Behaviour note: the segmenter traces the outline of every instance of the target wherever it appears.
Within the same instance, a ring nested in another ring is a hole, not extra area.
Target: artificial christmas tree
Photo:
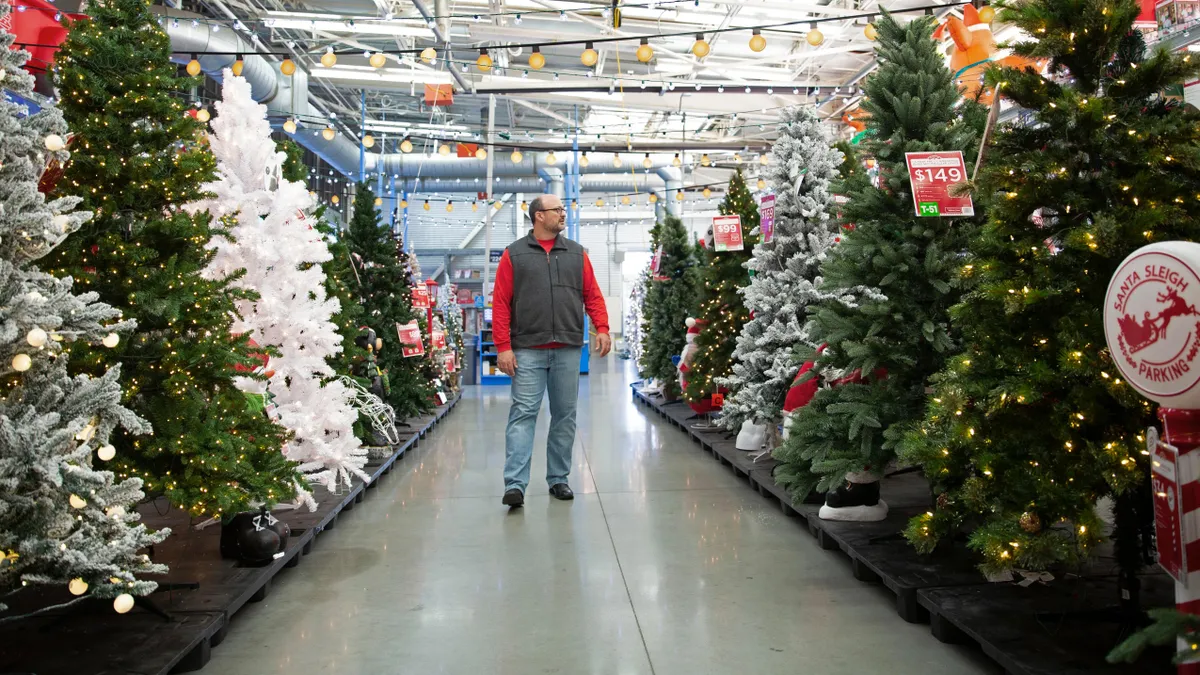
[[[198,143],[201,126],[180,103],[180,94],[194,84],[176,76],[169,40],[143,0],[112,0],[88,6],[89,17],[75,22],[53,66],[64,114],[72,128],[71,157],[53,194],[82,196],[82,205],[97,215],[47,257],[45,269],[59,276],[73,276],[79,289],[93,292],[138,323],[137,332],[111,350],[77,343],[70,346],[72,369],[96,375],[121,362],[126,404],[153,426],[154,434],[140,437],[121,431],[114,434],[114,469],[120,477],[142,477],[149,494],[162,494],[194,516],[214,516],[242,510],[252,502],[271,502],[292,497],[299,472],[280,452],[287,434],[267,418],[247,410],[246,396],[234,385],[235,366],[254,368],[247,337],[230,333],[236,300],[251,296],[226,280],[204,278],[201,274],[213,254],[205,248],[214,234],[208,214],[189,215],[181,207],[202,197],[198,185],[213,178],[214,158]]]
[[[345,240],[357,269],[361,288],[360,293],[367,315],[365,323],[376,329],[384,347],[375,354],[386,377],[387,401],[393,408],[398,420],[405,420],[432,409],[430,381],[423,373],[423,364],[420,357],[404,358],[397,333],[397,325],[407,324],[419,317],[412,307],[410,265],[397,257],[397,249],[403,246],[386,225],[380,223],[378,213],[374,207],[375,194],[366,183],[359,183],[356,189],[355,210]]]
[[[754,275],[743,292],[746,308],[754,314],[738,335],[732,374],[717,383],[730,389],[720,422],[732,431],[746,424],[775,427],[788,387],[799,366],[792,353],[799,343],[814,347],[804,329],[807,323],[806,308],[818,301],[833,299],[836,294],[821,290],[819,267],[839,237],[830,189],[843,156],[831,147],[819,119],[811,109],[796,107],[783,112],[780,135],[773,148],[767,171],[770,184],[777,187],[773,238],[756,245],[747,267]]]
[[[133,507],[144,497],[140,478],[117,479],[106,468],[117,452],[107,441],[116,427],[131,435],[149,433],[149,425],[122,405],[119,364],[95,378],[68,375],[63,341],[113,344],[134,327],[133,321],[119,321],[119,311],[96,300],[95,293],[73,294],[72,279],[57,279],[38,270],[35,263],[92,215],[75,209],[80,199],[67,197],[46,202],[37,185],[48,161],[66,161],[66,151],[47,149],[67,134],[60,110],[47,106],[28,118],[17,104],[0,99],[0,327],[0,363],[5,364],[0,386],[0,621],[18,617],[8,606],[20,592],[44,585],[66,590],[78,597],[56,608],[92,597],[117,598],[115,608],[131,605],[131,595],[146,595],[157,586],[134,575],[166,572],[166,566],[151,563],[139,550],[164,540],[170,530],[148,532]],[[5,90],[26,97],[33,91],[33,77],[22,69],[30,54],[12,49],[13,35],[0,31],[0,66],[6,74]],[[2,5],[0,19],[9,14],[9,5]],[[52,608],[29,609],[23,615]]]
[[[640,362],[642,347],[643,306],[650,279],[650,271],[648,267],[639,274],[632,288],[629,299],[629,306],[623,317],[622,345],[620,353],[621,358],[629,359],[636,364]]]
[[[759,224],[758,206],[746,185],[742,173],[738,169],[730,180],[725,198],[719,207],[721,215],[739,215],[742,234],[741,250],[718,251],[716,244],[706,248],[698,286],[698,303],[692,314],[705,327],[696,338],[696,354],[692,361],[684,399],[694,406],[720,408],[713,400],[715,394],[722,397],[727,390],[717,381],[730,375],[736,341],[732,338],[740,334],[750,315],[741,293],[751,280],[746,267],[758,238],[754,232]]]
[[[243,377],[236,382],[243,391],[271,396],[270,416],[294,435],[281,452],[295,462],[310,482],[322,484],[332,492],[355,476],[369,482],[370,478],[362,469],[368,458],[352,428],[359,415],[351,404],[354,394],[334,376],[327,359],[342,350],[342,338],[331,318],[339,310],[337,299],[327,297],[321,264],[332,258],[327,245],[304,211],[311,205],[305,185],[281,177],[285,152],[276,152],[264,106],[253,101],[249,82],[226,71],[209,144],[218,161],[218,179],[201,186],[213,196],[189,204],[186,208],[193,213],[206,210],[229,227],[229,236],[215,238],[208,246],[217,252],[204,272],[209,279],[236,278],[235,286],[257,292],[257,298],[238,300],[233,333],[250,333],[258,343],[275,349],[270,365],[273,372],[267,382]],[[316,503],[305,490],[300,496],[315,511]]]
[[[790,439],[774,453],[782,464],[775,476],[801,499],[814,489],[830,490],[820,516],[829,519],[878,520],[886,516],[886,505],[878,500],[878,480],[895,455],[896,431],[923,414],[927,381],[953,353],[954,342],[948,328],[948,310],[959,298],[951,283],[958,275],[958,255],[973,225],[970,219],[916,216],[905,153],[924,150],[961,151],[972,164],[985,115],[979,105],[963,101],[932,37],[933,19],[924,16],[901,26],[886,11],[877,23],[879,68],[866,80],[864,104],[874,136],[860,145],[880,166],[879,188],[862,171],[851,175],[834,189],[850,198],[841,210],[844,223],[854,224],[822,264],[823,290],[849,295],[810,306],[809,342],[827,345],[819,355],[812,346],[800,350],[801,361],[815,356],[814,376],[840,384],[819,390],[810,403],[793,413]]]
[[[989,220],[972,242],[958,270],[969,290],[952,316],[963,335],[963,352],[941,372],[924,423],[905,438],[904,457],[923,463],[938,496],[936,509],[910,523],[908,538],[923,552],[969,528],[969,546],[982,556],[982,569],[995,574],[1014,568],[1039,570],[1055,563],[1077,561],[1105,535],[1095,502],[1115,493],[1117,559],[1121,566],[1123,592],[1136,603],[1137,569],[1147,561],[1153,529],[1144,430],[1155,423],[1153,407],[1119,377],[1105,342],[1102,314],[1108,282],[1125,256],[1147,242],[1194,238],[1200,229],[1200,114],[1161,95],[1169,85],[1196,78],[1200,65],[1193,56],[1160,51],[1146,57],[1140,33],[1130,28],[1140,9],[1135,0],[1076,4],[1034,0],[1006,9],[1004,18],[1037,38],[1014,46],[1017,55],[1050,59],[1049,74],[1008,69],[991,73],[987,84],[1034,114],[1032,124],[1000,129],[989,148],[974,192],[987,204]],[[1154,318],[1146,325],[1166,333],[1166,318],[1159,326]],[[1170,299],[1163,297],[1164,316],[1172,309]]]
[[[657,269],[653,271],[643,308],[642,355],[639,365],[642,376],[655,380],[669,399],[678,397],[680,390],[676,377],[677,369],[672,357],[680,353],[685,343],[685,325],[696,296],[697,278],[692,245],[682,221],[674,215],[669,215],[651,229],[652,246],[658,261]]]

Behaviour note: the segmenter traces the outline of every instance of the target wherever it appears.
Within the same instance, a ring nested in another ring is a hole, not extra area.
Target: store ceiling
[[[454,131],[468,138],[486,126],[489,94],[496,94],[495,128],[519,142],[563,141],[578,126],[583,147],[690,141],[758,147],[772,138],[779,107],[797,103],[817,104],[833,120],[858,101],[858,85],[873,63],[872,43],[865,37],[866,12],[927,6],[928,0],[737,0],[622,0],[622,27],[613,29],[612,0],[215,0],[202,1],[203,14],[234,23],[273,51],[293,53],[312,78],[309,93],[320,98],[345,124],[359,126],[365,97],[366,129],[374,134],[432,136]],[[584,44],[541,46],[546,65],[539,71],[530,67],[531,43],[647,36],[656,55],[649,63],[638,62],[639,40],[595,43],[598,60],[593,69],[580,62]],[[430,107],[423,100],[425,84],[451,84],[455,90],[453,105]],[[774,25],[761,31],[767,46],[759,53],[750,49],[751,30],[713,34],[714,30],[764,25]],[[690,53],[697,33],[704,33],[712,52],[703,60]],[[486,75],[474,65],[484,47],[495,64]],[[817,47],[805,39],[814,19],[826,39]],[[366,54],[389,51],[384,68],[372,68]],[[328,49],[338,53],[334,67],[322,67],[319,56]],[[437,60],[429,65],[416,53],[430,46],[439,52]]]

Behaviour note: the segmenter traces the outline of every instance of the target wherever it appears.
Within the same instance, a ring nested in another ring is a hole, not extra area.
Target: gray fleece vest
[[[553,343],[580,346],[585,345],[584,326],[585,305],[583,292],[584,248],[579,244],[560,235],[548,254],[531,232],[527,236],[512,243],[507,249],[513,272],[513,292],[511,314],[511,341],[513,348],[528,348]]]

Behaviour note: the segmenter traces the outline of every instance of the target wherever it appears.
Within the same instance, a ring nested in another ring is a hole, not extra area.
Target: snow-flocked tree
[[[840,239],[829,184],[836,178],[843,154],[832,148],[818,118],[810,108],[794,107],[783,111],[779,137],[773,148],[766,175],[776,191],[774,234],[772,240],[758,243],[747,266],[754,274],[743,291],[746,307],[754,315],[738,335],[732,376],[717,381],[730,389],[720,422],[734,431],[745,422],[773,425],[779,417],[785,394],[800,365],[794,358],[794,349],[799,343],[815,347],[808,338],[806,308],[817,301],[833,297],[833,293],[818,289],[822,281],[818,271],[829,249]]]
[[[152,592],[157,584],[136,578],[137,574],[166,572],[166,566],[151,563],[138,550],[164,540],[170,530],[148,531],[132,507],[143,498],[141,478],[118,480],[102,466],[116,455],[108,436],[118,426],[135,435],[150,432],[150,425],[123,406],[119,363],[99,377],[69,376],[63,342],[81,340],[113,346],[135,323],[120,320],[120,311],[97,301],[97,293],[74,294],[72,278],[59,279],[40,271],[34,264],[91,217],[89,212],[75,210],[81,199],[68,196],[47,201],[37,188],[47,161],[65,162],[68,154],[61,148],[67,127],[58,108],[46,107],[32,116],[23,116],[19,105],[0,99],[0,513],[0,622],[50,608],[6,612],[6,603],[23,590],[45,585],[68,589],[75,597],[64,605],[92,597],[113,598],[118,612],[132,608],[132,596]],[[0,32],[0,61],[6,89],[23,96],[33,91],[33,77],[22,69],[30,54],[10,49],[14,36]],[[11,11],[3,4],[0,17]]]
[[[264,106],[253,101],[248,81],[225,72],[222,101],[218,102],[209,143],[218,161],[218,180],[203,186],[213,197],[188,205],[194,211],[206,209],[230,224],[229,238],[217,237],[209,245],[217,251],[205,274],[217,279],[245,270],[235,283],[258,293],[258,299],[237,301],[239,317],[232,330],[250,333],[257,343],[278,350],[270,359],[267,381],[238,377],[238,386],[249,393],[268,393],[274,405],[271,416],[295,435],[281,451],[290,459],[300,462],[300,469],[309,480],[334,490],[340,481],[349,484],[353,475],[370,480],[363,470],[368,454],[352,430],[359,413],[352,407],[353,393],[337,379],[327,359],[342,349],[342,338],[332,318],[339,310],[338,299],[328,297],[321,264],[331,259],[329,249],[313,219],[304,213],[312,202],[304,184],[284,179],[280,171],[286,154],[276,150]],[[301,493],[311,509],[316,507],[311,494]]]

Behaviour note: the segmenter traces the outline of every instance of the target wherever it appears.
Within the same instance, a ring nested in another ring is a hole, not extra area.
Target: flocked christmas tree
[[[1146,56],[1140,33],[1130,28],[1140,9],[1136,0],[1066,3],[1032,0],[1004,11],[1004,19],[1037,38],[1014,46],[1017,54],[1049,60],[1049,75],[1008,69],[989,74],[989,87],[1003,81],[1002,94],[1034,114],[1031,125],[1001,128],[988,151],[975,191],[988,205],[988,219],[958,270],[970,290],[952,314],[964,337],[964,350],[941,374],[924,424],[905,439],[905,457],[923,463],[938,495],[936,510],[911,522],[907,535],[922,552],[970,527],[969,545],[982,556],[983,570],[1040,569],[1057,562],[1078,560],[1105,534],[1094,506],[1101,497],[1117,493],[1115,540],[1127,590],[1134,589],[1133,574],[1148,558],[1152,521],[1143,431],[1155,422],[1152,406],[1121,380],[1106,345],[1102,317],[1106,287],[1122,259],[1149,241],[1194,240],[1200,229],[1200,114],[1161,96],[1169,85],[1195,78],[1200,66],[1193,56],[1159,51]]]
[[[818,289],[822,282],[818,269],[839,236],[830,189],[843,156],[831,147],[820,121],[810,108],[790,108],[783,113],[779,136],[774,145],[767,171],[769,183],[776,188],[774,232],[771,240],[758,243],[747,266],[755,274],[743,291],[746,308],[754,314],[738,335],[732,374],[718,383],[730,388],[721,419],[724,426],[735,431],[745,422],[775,425],[787,390],[798,369],[793,350],[802,343],[815,348],[804,329],[807,323],[806,307],[831,295]]]
[[[971,219],[916,216],[905,153],[930,150],[963,152],[968,166],[972,164],[985,115],[978,105],[963,102],[933,38],[934,19],[924,16],[901,26],[886,11],[877,23],[879,68],[866,80],[863,108],[870,113],[868,128],[876,133],[860,146],[881,166],[878,188],[863,171],[851,175],[834,188],[850,200],[841,209],[848,230],[822,266],[823,290],[854,295],[857,301],[826,300],[811,308],[810,341],[828,346],[817,358],[815,371],[826,383],[841,383],[821,389],[809,404],[793,413],[791,436],[774,454],[783,463],[775,475],[799,497],[813,489],[830,490],[822,518],[882,519],[887,507],[878,500],[878,479],[895,456],[895,437],[887,433],[923,415],[928,378],[938,372],[956,347],[948,326],[948,310],[960,297],[951,284],[959,272],[957,258],[973,225]],[[814,349],[801,349],[801,358],[812,358]]]
[[[170,530],[148,532],[133,507],[144,497],[140,478],[116,479],[108,468],[117,451],[107,440],[116,427],[131,435],[149,433],[149,425],[121,404],[120,364],[95,378],[68,375],[64,341],[115,344],[134,327],[132,321],[119,321],[119,311],[98,301],[95,293],[74,294],[71,278],[57,279],[38,270],[35,263],[92,215],[75,209],[80,199],[67,197],[47,201],[37,188],[47,162],[64,162],[68,154],[61,148],[67,129],[59,109],[49,106],[29,117],[16,104],[0,99],[0,428],[0,621],[47,609],[34,602],[25,610],[8,607],[22,591],[49,585],[78,596],[66,605],[91,597],[115,598],[114,607],[123,613],[133,606],[132,596],[152,592],[156,585],[135,575],[166,572],[165,566],[152,563],[138,551],[165,539]],[[33,77],[22,69],[30,54],[12,49],[13,35],[0,31],[0,63],[6,90],[27,97],[33,90]],[[9,5],[2,5],[0,18],[10,13]]]
[[[743,302],[742,291],[751,281],[746,265],[759,238],[753,231],[759,226],[758,205],[748,188],[742,173],[738,169],[729,182],[726,195],[719,207],[721,215],[736,215],[740,217],[743,243],[741,250],[717,251],[714,236],[713,245],[704,251],[705,263],[700,272],[697,288],[698,300],[692,314],[702,327],[695,339],[696,351],[690,365],[684,399],[692,404],[708,400],[716,393],[725,393],[716,381],[731,374],[736,343],[735,338],[749,319],[749,311]]]
[[[201,127],[180,102],[180,94],[195,83],[178,77],[170,60],[171,44],[144,0],[113,0],[88,6],[89,17],[74,22],[52,70],[61,95],[61,108],[73,131],[72,156],[54,194],[81,196],[95,217],[48,256],[45,268],[57,275],[74,277],[78,289],[91,291],[138,323],[137,331],[115,349],[97,349],[78,342],[70,348],[72,368],[96,375],[121,362],[126,404],[153,426],[154,435],[139,437],[119,430],[111,440],[117,451],[114,467],[120,477],[141,476],[149,494],[162,494],[195,516],[221,515],[246,508],[252,502],[271,502],[292,497],[299,472],[279,451],[287,440],[284,430],[260,414],[249,412],[245,395],[234,385],[235,366],[253,367],[247,336],[233,336],[230,331],[236,300],[249,296],[226,280],[209,280],[200,275],[213,254],[205,248],[214,232],[208,215],[185,213],[183,205],[201,198],[200,184],[213,178],[214,158],[201,144]]]
[[[299,465],[308,480],[335,491],[340,484],[350,485],[352,475],[370,481],[362,469],[368,458],[353,430],[358,414],[351,404],[354,394],[336,378],[327,360],[342,350],[342,338],[332,320],[339,308],[337,298],[327,298],[322,264],[331,258],[329,248],[305,211],[312,203],[305,185],[282,177],[282,166],[286,153],[276,152],[264,106],[253,100],[249,83],[228,71],[224,74],[221,100],[211,124],[210,146],[218,162],[218,179],[201,186],[213,196],[187,205],[189,212],[208,211],[228,227],[229,237],[215,237],[208,246],[217,252],[204,272],[208,278],[223,279],[242,271],[234,285],[257,292],[257,298],[237,300],[238,318],[231,329],[236,333],[248,333],[260,345],[273,348],[265,381],[239,377],[238,386],[246,392],[270,395],[269,415],[293,435],[281,452]],[[308,491],[300,491],[310,508],[317,506]]]
[[[673,215],[669,215],[651,229],[652,246],[660,262],[657,270],[653,271],[643,306],[642,356],[639,366],[643,377],[655,379],[667,396],[676,397],[680,394],[676,368],[671,358],[682,351],[687,331],[686,321],[694,305],[697,292],[697,278],[694,256],[694,247],[681,220]]]
[[[387,402],[394,408],[398,420],[404,420],[430,410],[432,406],[430,383],[423,371],[422,357],[403,358],[396,324],[406,324],[419,318],[412,307],[410,267],[397,257],[397,246],[401,244],[387,225],[380,223],[378,213],[374,206],[375,195],[367,183],[359,183],[356,189],[355,208],[345,240],[358,271],[361,287],[361,295],[367,314],[366,323],[375,329],[384,344],[376,357],[388,380]]]

